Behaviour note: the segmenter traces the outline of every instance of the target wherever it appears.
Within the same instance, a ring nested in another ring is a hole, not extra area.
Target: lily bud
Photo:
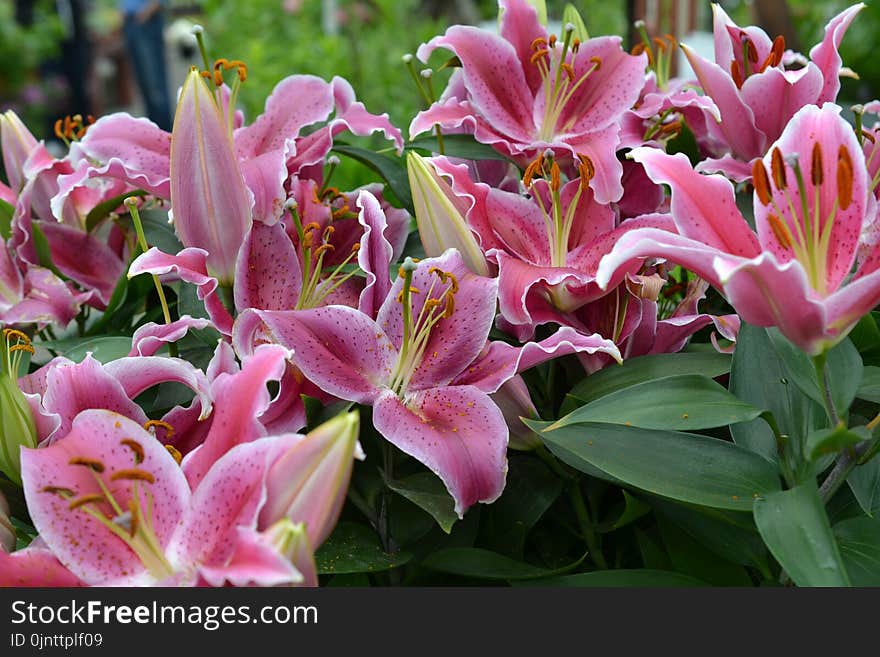
[[[33,350],[28,339],[23,333],[9,329],[4,329],[4,337],[2,353],[4,370],[0,375],[0,471],[16,484],[21,485],[20,447],[36,448],[37,440],[36,428],[30,405],[18,386],[17,381],[22,352]]]
[[[489,276],[489,268],[484,256],[464,216],[465,209],[456,204],[457,200],[449,183],[438,175],[431,164],[411,150],[407,155],[407,168],[419,234],[427,257],[438,257],[451,247],[458,250],[467,266],[475,273],[482,276]]]
[[[26,182],[24,171],[24,165],[29,156],[38,146],[38,142],[14,111],[10,110],[0,114],[0,150],[2,150],[3,163],[11,189],[17,194],[21,191]]]
[[[16,543],[16,532],[10,521],[9,516],[10,511],[7,501],[1,492],[0,495],[0,551],[9,553],[14,550]]]
[[[278,457],[269,469],[266,481],[267,499],[259,517],[259,528],[267,528],[286,518],[292,522],[304,524],[310,545],[315,548],[319,547],[331,532],[336,523],[346,496],[354,458],[363,459],[363,454],[358,442],[359,416],[356,411],[339,415],[311,431]]]
[[[207,265],[208,273],[217,278],[222,286],[232,283],[238,251],[252,223],[251,199],[236,157],[229,128],[221,110],[199,73],[194,70],[186,78],[181,91],[172,132],[170,165],[171,177],[171,200],[175,230],[183,246],[202,248],[208,252]]]
[[[521,376],[517,375],[505,383],[501,387],[491,398],[500,409],[509,429],[509,448],[524,451],[529,451],[538,448],[542,443],[538,435],[526,426],[519,418],[524,417],[535,419],[539,419],[537,411],[532,401],[527,387]]]
[[[314,558],[314,554],[309,542],[304,523],[294,523],[287,518],[283,518],[263,532],[263,536],[275,550],[289,560],[298,571],[304,579],[294,586],[310,587],[318,587],[317,569]]]

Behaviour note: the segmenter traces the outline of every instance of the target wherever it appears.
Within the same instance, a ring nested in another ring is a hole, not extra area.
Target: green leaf
[[[430,554],[422,563],[427,568],[451,574],[482,579],[501,580],[521,580],[547,577],[569,571],[579,565],[583,558],[561,569],[550,570],[512,559],[502,554],[479,548],[463,547],[465,548],[448,548]]]
[[[770,577],[767,550],[757,530],[751,513],[735,512],[673,502],[654,497],[650,502],[657,512],[676,524],[695,539],[717,554],[734,563],[758,568],[766,577]]]
[[[73,338],[41,342],[40,345],[56,352],[75,362],[81,362],[90,351],[95,359],[102,363],[106,363],[127,356],[131,349],[132,343],[131,337],[125,336],[103,336],[88,338]]]
[[[827,353],[827,365],[831,387],[831,395],[836,409],[841,416],[845,415],[857,392],[861,383],[863,366],[861,357],[855,347],[849,339],[845,339]],[[818,383],[814,364],[810,357],[791,343],[775,328],[767,329],[767,333],[791,376],[792,381],[807,395],[819,404],[824,404],[824,395]]]
[[[126,192],[115,197],[104,201],[95,206],[86,216],[86,228],[87,232],[91,232],[112,212],[121,206],[126,198],[131,197],[143,197],[147,195],[146,191],[140,190],[130,192]]]
[[[576,407],[637,384],[672,376],[688,374],[699,374],[712,378],[728,373],[731,366],[731,355],[709,352],[686,352],[674,354],[655,354],[628,359],[620,366],[609,366],[587,377],[569,392],[563,405],[563,412],[566,413]]]
[[[855,467],[847,478],[847,482],[860,507],[869,517],[880,513],[880,458],[875,457],[866,463]]]
[[[865,366],[861,382],[858,389],[856,396],[860,399],[866,400],[875,403],[880,403],[880,367],[874,366]]]
[[[607,473],[632,486],[669,498],[716,508],[750,510],[754,497],[780,489],[776,468],[763,458],[730,442],[695,434],[632,428],[618,425],[586,423],[551,430],[548,422],[527,421],[551,449],[559,447],[567,451],[581,462]]]
[[[629,493],[625,490],[622,491],[624,499],[624,508],[616,519],[612,522],[598,526],[598,530],[603,533],[615,531],[632,523],[651,512],[651,507]]]
[[[844,564],[853,585],[863,587],[880,587],[880,520],[873,518],[860,517],[842,521],[836,524],[833,528]]]
[[[573,37],[578,39],[582,42],[586,42],[589,38],[589,33],[580,14],[574,5],[567,3],[564,9],[562,21],[563,29],[566,24],[571,23],[575,28]]]
[[[843,423],[835,429],[822,429],[811,432],[806,439],[804,446],[804,451],[806,458],[812,461],[825,455],[836,453],[850,446],[871,438],[871,432],[867,427],[861,426],[849,429]]]
[[[462,134],[443,134],[444,153],[446,156],[474,160],[495,160],[508,161],[508,159],[489,145],[477,142],[472,135]],[[436,136],[427,136],[418,138],[406,144],[405,149],[421,150],[430,153],[439,153],[439,145]]]
[[[800,586],[849,586],[850,582],[815,483],[813,480],[791,489],[768,494],[755,501],[754,514],[757,527],[770,551],[795,583]]]
[[[387,183],[390,189],[402,204],[410,213],[414,214],[413,202],[409,186],[407,171],[405,166],[399,158],[393,158],[386,155],[358,147],[336,143],[332,150],[362,163],[378,173]]]
[[[706,376],[690,374],[684,374],[640,383],[604,396],[574,411],[551,426],[551,430],[576,423],[589,422],[601,422],[653,429],[690,429],[695,430],[729,425],[758,418],[762,411],[730,394],[725,388]]]
[[[737,345],[731,368],[730,392],[742,400],[772,412],[781,431],[797,441],[815,429],[824,426],[825,414],[821,406],[805,395],[791,382],[791,375],[775,348],[765,329],[743,323],[737,338]],[[761,419],[730,426],[731,435],[737,444],[775,462],[778,458],[775,438],[769,426]],[[802,453],[798,443],[796,454]]]
[[[5,201],[0,198],[0,236],[5,240],[9,240],[11,236],[11,221],[14,214],[14,206]]]
[[[675,572],[650,569],[615,569],[534,580],[517,584],[521,586],[572,587],[626,587],[649,588],[689,587],[702,587],[709,586],[706,582]]]
[[[730,562],[706,547],[670,521],[660,518],[658,523],[661,536],[674,569],[679,572],[706,582],[715,586],[751,586],[752,582],[746,570],[741,565]]]
[[[332,534],[318,550],[315,555],[318,574],[347,574],[385,571],[405,564],[412,556],[406,552],[398,552],[394,554],[386,554],[379,544],[376,535],[368,528],[360,524],[351,522],[340,522]]]
[[[454,501],[441,480],[429,471],[412,475],[401,480],[393,481],[386,481],[389,488],[421,508],[432,516],[445,533],[449,534],[458,517],[454,510]]]

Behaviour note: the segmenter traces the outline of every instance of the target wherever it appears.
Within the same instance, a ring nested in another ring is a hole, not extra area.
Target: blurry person
[[[119,6],[123,15],[123,29],[126,45],[144,101],[147,117],[168,132],[171,128],[171,108],[165,60],[164,43],[164,0],[119,0]]]

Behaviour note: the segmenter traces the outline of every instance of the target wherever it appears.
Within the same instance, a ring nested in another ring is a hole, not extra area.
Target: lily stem
[[[826,412],[833,428],[841,425],[841,420],[836,410],[831,391],[830,374],[827,365],[827,358],[825,353],[813,358],[813,362],[816,372],[818,385],[822,393]]]
[[[580,487],[580,479],[570,482],[567,487],[570,501],[574,509],[583,538],[586,543],[592,560],[599,569],[606,570],[608,566],[600,547],[598,539],[591,519],[583,498]]]
[[[836,462],[833,468],[821,485],[819,489],[819,493],[823,503],[827,503],[846,480],[848,476],[856,466],[861,458],[873,444],[873,440],[866,440],[856,445],[842,453]]]

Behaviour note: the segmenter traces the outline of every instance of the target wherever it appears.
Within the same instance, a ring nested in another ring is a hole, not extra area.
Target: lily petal
[[[384,392],[374,403],[373,422],[377,430],[390,442],[425,465],[440,477],[455,501],[455,512],[462,518],[467,508],[478,502],[491,503],[500,496],[504,488],[507,469],[506,451],[508,440],[508,430],[502,413],[486,394],[473,386],[453,386],[419,391],[409,394],[404,402],[390,391]]]

